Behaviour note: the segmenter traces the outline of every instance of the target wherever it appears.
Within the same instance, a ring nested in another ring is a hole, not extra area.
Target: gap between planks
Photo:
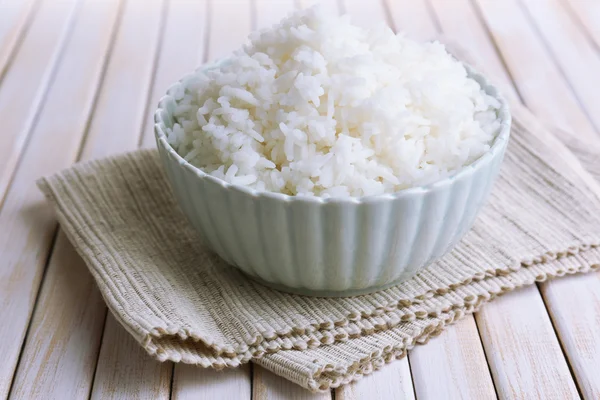
[[[589,41],[593,43],[596,49],[600,52],[600,24],[597,23],[600,21],[600,3],[594,1],[562,0],[562,3],[568,13],[574,18],[584,31]]]
[[[103,157],[118,152],[135,149],[139,145],[141,131],[145,117],[150,86],[163,25],[167,2],[160,0],[144,1],[126,1],[111,57],[82,152],[81,159],[86,160]],[[172,367],[170,363],[158,363],[153,361],[114,318],[110,313],[106,321],[90,398],[130,398],[137,395],[143,398],[168,399]]]
[[[34,305],[48,255],[48,251],[56,230],[56,223],[49,209],[43,206],[43,197],[35,186],[35,180],[42,174],[67,166],[71,161],[67,156],[76,150],[67,144],[55,140],[62,134],[64,129],[85,125],[85,113],[74,112],[66,119],[60,108],[52,109],[41,115],[54,137],[54,144],[41,149],[34,140],[26,149],[38,156],[30,160],[32,167],[20,168],[17,172],[0,211],[0,251],[3,255],[0,270],[0,300],[4,306],[2,310],[3,320],[11,320],[10,324],[0,324],[0,350],[4,358],[0,370],[0,397],[5,397],[8,393]],[[44,87],[49,85],[51,71],[21,64],[31,61],[41,62],[46,68],[54,69],[53,60],[57,59],[66,41],[64,34],[65,25],[70,29],[77,3],[65,2],[50,6],[44,3],[40,7],[22,45],[0,87],[0,97],[9,98],[17,85],[23,83],[21,73],[31,73],[31,83]],[[40,95],[35,94],[37,88],[26,88],[19,101],[19,109],[0,108],[4,123],[17,128],[22,119],[30,119],[21,112],[30,108],[36,109],[41,103]],[[58,161],[51,157],[46,157],[48,149],[56,149],[57,153],[67,155],[66,159]],[[72,92],[73,97],[69,101],[85,100],[85,90]],[[44,39],[48,44],[44,50],[36,52],[38,41]],[[37,137],[44,134],[36,129],[33,133]],[[10,135],[2,135],[3,140],[10,140]],[[12,72],[22,67],[23,71]]]
[[[28,29],[38,7],[35,6],[37,0],[27,0],[23,1],[15,0],[11,0],[0,3],[0,84],[6,70],[23,40],[25,34]]]
[[[545,118],[556,123],[560,123],[560,116],[556,117],[549,109],[548,103],[552,101],[560,104],[553,106],[562,108],[573,119],[578,118],[582,125],[590,125],[576,103],[570,100],[574,98],[556,68],[544,53],[543,45],[538,42],[523,18],[518,9],[511,9],[512,12],[507,12],[512,2],[502,2],[502,13],[497,10],[498,3],[480,1],[478,5],[482,17],[488,24],[490,30],[498,46],[502,50],[506,64],[511,71],[527,104],[535,103]],[[558,385],[564,396],[578,396],[571,381],[565,381],[563,376],[569,376],[568,367],[562,361],[559,344],[553,340],[546,343],[553,349],[551,353],[542,353],[546,358],[551,357],[547,362],[551,362],[551,358],[555,357],[557,363],[553,375],[559,375],[559,380],[551,379],[547,380],[548,395],[555,395],[561,391],[553,393],[552,388]],[[508,390],[511,386],[535,390],[524,381],[526,377],[517,375],[511,378],[510,386],[506,385],[500,389]],[[568,307],[564,301],[560,302],[544,296],[549,309],[552,305],[573,316],[574,309]],[[522,300],[523,304],[531,307],[535,304],[541,305],[539,312],[540,318],[546,310],[538,299],[539,295],[534,291],[530,291],[532,299]],[[572,95],[569,97],[554,97],[547,93],[539,92],[539,88],[532,91],[531,87],[544,88],[548,91],[557,90]],[[515,374],[516,370],[509,370],[506,361],[502,361],[502,367],[497,369],[498,378],[503,374]],[[549,339],[555,337],[555,333],[546,321],[546,317],[538,322],[545,326],[546,335]],[[550,71],[556,78],[549,81],[539,74],[540,70]],[[520,46],[514,46],[515,40],[505,38],[512,34],[512,38],[518,38],[519,43],[523,43],[527,50],[520,49],[514,50]],[[561,282],[551,281],[541,285],[541,287],[553,287]],[[532,365],[534,371],[538,370],[536,377],[540,372],[539,362]],[[523,73],[523,64],[534,64],[528,66],[528,74]],[[594,275],[589,275],[582,278],[588,281],[595,280]],[[479,314],[490,315],[489,310],[485,308]],[[499,299],[491,306],[486,307],[496,307],[503,299]],[[508,308],[504,310],[499,309],[497,314],[509,312]],[[535,352],[536,348],[535,346],[526,348],[531,352]],[[536,53],[536,57],[527,56],[532,52]],[[517,342],[516,345],[524,346],[528,344]],[[589,131],[590,136],[595,136],[595,132]],[[526,318],[525,320],[530,322],[536,319]],[[525,78],[530,85],[522,83]],[[579,291],[575,286],[569,289]],[[591,369],[586,380],[590,379]],[[571,328],[563,327],[569,332]],[[532,359],[533,361],[541,356],[537,356]],[[576,376],[579,382],[582,377]],[[515,328],[523,328],[520,324]],[[507,20],[510,16],[511,23]],[[515,28],[519,33],[514,33]],[[489,10],[493,6],[497,8]],[[562,294],[568,295],[567,291]],[[487,323],[481,319],[482,323]]]
[[[7,58],[5,65],[0,65],[5,71],[1,77],[2,91],[0,91],[0,118],[3,122],[3,130],[11,134],[4,135],[0,147],[0,206],[1,206],[19,161],[20,156],[26,144],[56,67],[60,59],[65,42],[72,27],[79,0],[67,0],[55,5],[49,0],[42,0],[38,10],[32,18],[31,25],[24,33],[21,45],[16,49],[17,39],[10,40],[13,34],[9,32],[2,44],[7,47],[0,50]],[[13,15],[15,25],[12,29],[19,31],[22,25],[28,22],[27,16],[19,18],[20,14]],[[11,13],[7,12],[3,18],[11,19]],[[10,20],[6,24],[10,26]]]
[[[147,7],[142,13],[140,9],[143,3],[134,1],[127,4],[134,8],[129,10],[126,9],[123,23],[119,30],[119,36],[115,45],[114,53],[111,57],[109,67],[105,79],[105,84],[102,88],[102,92],[96,104],[96,111],[93,118],[98,118],[98,114],[103,114],[97,110],[105,110],[99,123],[92,121],[86,143],[82,153],[82,158],[88,158],[103,155],[98,153],[121,151],[126,144],[122,139],[129,135],[132,139],[133,147],[137,144],[139,128],[142,118],[135,118],[135,113],[128,113],[132,107],[127,107],[128,95],[133,96],[134,104],[136,97],[141,95],[144,101],[139,108],[138,114],[144,113],[146,97],[143,89],[135,87],[135,82],[144,79],[144,69],[153,64],[143,57],[146,54],[153,56],[152,51],[144,53],[144,43],[149,43],[152,49],[152,42],[148,42],[147,38],[152,37],[151,33],[154,28],[152,23],[145,24],[145,29],[139,29],[138,26],[141,18],[147,22],[152,20],[152,15],[148,15],[147,12],[152,12],[152,7]],[[65,366],[65,364],[73,360],[68,356],[78,355],[87,351],[88,358],[82,357],[84,360],[79,359],[80,363],[78,365],[84,369],[84,375],[89,379],[79,382],[73,382],[72,377],[62,375],[62,380],[60,374],[56,375],[53,370],[54,366],[49,363],[45,364],[39,366],[41,369],[36,376],[48,377],[43,374],[49,374],[50,378],[46,383],[49,385],[48,389],[64,388],[64,385],[69,383],[84,386],[83,388],[70,388],[84,392],[89,392],[91,385],[91,374],[89,370],[90,364],[84,362],[90,357],[95,361],[91,364],[92,370],[96,363],[97,344],[93,340],[90,342],[77,342],[78,334],[82,334],[84,327],[78,324],[78,313],[71,314],[67,313],[59,313],[60,318],[59,322],[61,326],[75,326],[76,328],[72,330],[58,330],[56,334],[65,333],[68,337],[67,346],[50,346],[49,351],[47,355],[55,360],[58,360],[59,366]],[[108,4],[99,2],[89,1],[84,6],[84,10],[92,14],[87,14],[91,19],[81,21],[83,31],[78,35],[73,35],[74,40],[79,41],[81,37],[85,48],[89,48],[91,52],[90,59],[74,60],[75,64],[82,62],[86,63],[91,61],[92,65],[101,63],[94,63],[94,51],[99,50],[101,57],[104,43],[93,40],[89,43],[85,41],[89,39],[94,39],[94,36],[88,36],[100,34],[94,28],[94,21],[103,20],[96,15],[96,11],[102,11],[101,7],[116,7],[115,3]],[[85,306],[90,306],[91,311],[84,310],[85,316],[93,319],[98,317],[102,320],[105,312],[105,307],[103,303],[98,304],[94,302],[99,296],[90,276],[84,268],[77,271],[80,278],[80,284],[84,285],[88,281],[96,291],[97,295],[86,293],[81,294],[82,298],[72,299],[74,303]],[[127,342],[121,341],[117,343],[111,343],[113,337],[119,335],[112,330],[105,336],[104,340],[105,348],[114,349],[122,349],[116,356],[125,357],[119,365],[126,367],[140,358],[136,352],[128,352]],[[35,349],[44,345],[43,341],[49,339],[42,333],[31,336],[31,342],[26,345],[24,356],[28,355],[27,346],[33,346],[32,354],[33,358],[29,364],[41,361],[36,353]],[[50,297],[47,303],[40,303],[41,322],[46,322],[46,314],[42,312],[49,308],[61,309],[60,297]],[[50,137],[45,140],[50,140],[54,139],[54,143],[61,144],[67,143],[77,147],[77,150],[73,149],[70,153],[73,158],[79,147],[79,142],[75,136],[62,141],[57,141],[55,137]],[[70,128],[72,129],[60,129],[60,132],[73,132],[83,138],[83,132],[87,123],[81,123]],[[74,81],[87,91],[87,98],[81,99],[90,102],[94,95],[88,91],[92,91],[94,85],[88,85],[87,82]],[[101,388],[96,391],[104,390],[102,377],[103,371],[102,352],[101,357],[98,363],[100,378],[94,388]],[[69,78],[68,73],[72,74],[72,70],[80,70],[85,71],[89,69],[94,72],[94,67],[85,68],[86,64],[79,65],[84,68],[73,68],[67,64],[63,72],[68,75],[65,79]],[[66,257],[63,255],[65,247],[61,247],[59,242],[53,254],[53,258]],[[71,108],[69,103],[59,99],[55,105],[59,107]],[[110,84],[113,86],[112,93],[113,98],[104,96],[106,88]],[[89,145],[95,141],[99,141],[101,145],[99,146],[97,151],[91,151]],[[164,368],[166,364],[150,363],[146,362],[147,365],[155,369]],[[154,10],[155,15],[154,19],[158,22],[160,19],[161,8]],[[24,374],[27,374],[28,359],[24,359],[22,363]],[[122,73],[123,69],[128,70],[133,79],[126,79],[124,83],[122,78],[127,78],[127,75]],[[51,157],[41,157],[42,159],[57,160],[53,162],[61,162],[58,155]],[[132,59],[131,54],[139,54],[138,66]],[[102,321],[96,327],[98,330],[94,332],[97,335],[102,332]],[[60,282],[59,277],[55,277],[55,281],[50,280],[46,281],[47,284]],[[116,126],[106,126],[105,121],[112,121]],[[108,146],[112,143],[113,149],[112,151],[102,147],[103,145]],[[136,381],[131,380],[132,385],[137,382],[140,385],[145,385],[144,381]],[[85,55],[85,52],[80,49],[72,53]],[[109,133],[116,137],[111,141],[107,140]],[[42,147],[38,147],[38,152],[48,150],[46,144],[46,148]],[[115,118],[115,111],[120,110],[120,118]],[[45,135],[55,134],[55,132],[50,128]],[[45,143],[37,141],[32,144],[43,146]],[[49,172],[47,169],[42,172],[38,171],[38,176]],[[44,245],[38,242],[34,244],[43,249]],[[64,114],[55,111],[52,115],[59,115],[64,116]],[[110,318],[106,328],[111,330]],[[15,382],[17,391],[19,387],[19,379]],[[130,90],[123,93],[122,89],[124,86]],[[140,393],[140,387],[136,388],[134,386],[135,392]],[[110,37],[105,31],[103,39]],[[141,349],[136,345],[135,351],[141,352]],[[77,311],[82,311],[75,306],[75,310],[71,309],[66,310]],[[64,288],[68,292],[70,292],[69,288]],[[68,350],[76,352],[70,354]],[[94,83],[94,78],[89,80]],[[74,101],[79,97],[74,96]],[[126,25],[129,18],[129,26]],[[76,105],[73,109],[79,109]],[[119,96],[119,100],[114,98]],[[61,152],[56,152],[56,154],[61,154]],[[80,365],[82,361],[85,365]],[[51,171],[56,169],[50,168]],[[127,69],[126,65],[130,65]],[[72,346],[76,346],[74,350]],[[44,383],[43,379],[40,383]],[[88,78],[93,78],[93,75]],[[41,125],[44,128],[49,128]],[[78,263],[82,266],[81,262]]]
[[[438,337],[429,341],[428,346],[417,346],[408,353],[415,393],[419,399],[460,398],[492,399],[496,397],[495,390],[473,315],[468,315],[454,326],[449,327]],[[435,6],[421,0],[393,0],[387,2],[396,31],[402,31],[416,40],[430,40],[438,36],[442,28],[436,15]]]

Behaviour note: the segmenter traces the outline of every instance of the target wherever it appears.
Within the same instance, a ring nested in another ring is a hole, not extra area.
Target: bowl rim
[[[391,200],[416,194],[422,194],[453,183],[457,179],[472,173],[480,167],[502,154],[510,137],[512,119],[507,100],[502,96],[497,88],[483,75],[470,65],[464,62],[460,61],[465,67],[469,76],[480,84],[485,93],[493,97],[501,103],[498,113],[500,120],[500,128],[489,149],[482,155],[471,163],[460,168],[444,178],[425,185],[409,187],[395,192],[356,197],[333,197],[325,198],[317,196],[304,196],[290,195],[277,192],[261,191],[242,185],[230,183],[207,173],[187,161],[168,143],[165,132],[166,126],[163,117],[163,112],[168,114],[167,103],[175,99],[169,94],[162,96],[154,115],[154,129],[157,146],[162,148],[170,157],[186,170],[200,178],[218,185],[223,189],[237,191],[256,198],[266,198],[289,202],[295,202],[319,204],[333,203],[346,204],[354,204],[375,202],[385,200]],[[202,65],[199,69],[207,69],[219,62]],[[183,81],[184,77],[169,87],[168,92]]]

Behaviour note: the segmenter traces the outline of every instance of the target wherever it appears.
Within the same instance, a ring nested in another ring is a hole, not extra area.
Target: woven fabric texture
[[[591,181],[569,151],[556,141],[546,140],[551,135],[524,110],[516,106],[511,140],[500,175],[491,196],[472,229],[453,251],[409,281],[378,293],[350,298],[312,298],[281,293],[253,282],[201,246],[197,236],[180,211],[169,190],[155,150],[144,150],[78,165],[53,176],[40,180],[39,185],[55,208],[62,227],[91,271],[112,313],[148,352],[159,360],[169,360],[216,368],[233,367],[252,360],[282,376],[312,390],[326,390],[359,378],[395,359],[403,357],[408,349],[441,332],[443,328],[500,294],[550,278],[597,269],[600,265],[600,203],[589,186]],[[586,163],[594,165],[588,156]]]

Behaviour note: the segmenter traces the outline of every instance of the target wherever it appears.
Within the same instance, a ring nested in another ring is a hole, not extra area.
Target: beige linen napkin
[[[491,196],[472,229],[452,252],[409,281],[378,293],[350,298],[313,298],[281,293],[253,282],[202,247],[195,232],[182,215],[170,192],[155,151],[141,151],[82,164],[40,181],[39,186],[56,209],[61,225],[94,276],[110,310],[143,347],[156,358],[217,368],[232,367],[252,360],[286,378],[312,390],[324,390],[355,380],[390,361],[404,356],[409,348],[439,334],[444,327],[502,293],[549,278],[597,269],[600,265],[600,203],[580,176],[565,160],[572,156],[562,147],[558,153],[541,127],[518,107],[513,110],[514,118],[512,135],[500,176]]]

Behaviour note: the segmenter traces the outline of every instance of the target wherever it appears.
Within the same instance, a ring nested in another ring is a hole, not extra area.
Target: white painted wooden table
[[[168,399],[276,399],[281,398],[396,399],[530,399],[600,399],[600,275],[571,276],[506,295],[446,331],[441,336],[410,352],[409,356],[352,385],[316,396],[256,366],[221,372],[152,361],[108,313],[89,273],[59,228],[52,213],[33,181],[76,162],[153,144],[151,116],[158,99],[170,83],[205,60],[220,57],[239,45],[251,29],[268,26],[304,3],[287,0],[0,0],[0,398],[23,399]],[[348,12],[358,24],[369,25],[382,20],[416,38],[426,40],[443,33],[469,49],[506,88],[506,92],[523,100],[542,120],[591,140],[600,139],[600,0],[324,0],[325,5],[336,12]]]

